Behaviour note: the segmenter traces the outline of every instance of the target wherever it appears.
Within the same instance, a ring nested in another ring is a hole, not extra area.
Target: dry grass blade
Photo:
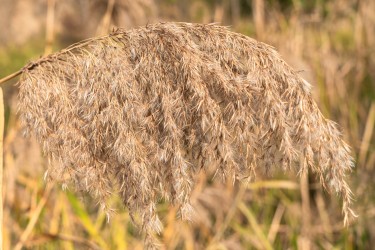
[[[101,248],[94,243],[86,239],[81,238],[73,235],[55,234],[48,234],[46,233],[41,235],[38,239],[34,239],[34,240],[28,243],[27,247],[34,247],[42,242],[54,240],[61,240],[73,242],[80,245],[85,246],[89,249],[96,250],[101,250]]]
[[[280,223],[285,210],[285,206],[284,205],[280,203],[277,208],[274,215],[267,237],[267,240],[271,243],[269,244],[273,245],[275,239],[278,231],[280,227]]]
[[[146,232],[160,232],[162,225],[156,213],[156,203],[160,198],[164,198],[179,206],[181,217],[187,219],[192,215],[189,199],[198,172],[202,169],[216,169],[216,175],[232,181],[252,177],[258,170],[268,173],[280,169],[288,170],[295,167],[301,172],[307,168],[318,175],[323,186],[334,189],[343,199],[343,210],[346,223],[351,213],[351,192],[344,178],[353,166],[348,146],[342,139],[334,123],[324,118],[311,96],[309,84],[284,62],[272,47],[240,34],[234,33],[222,26],[182,23],[161,23],[127,31],[119,29],[108,36],[89,40],[25,66],[19,84],[20,115],[27,132],[32,132],[40,142],[51,159],[59,163],[49,167],[48,178],[74,183],[77,188],[91,193],[105,210],[109,211],[106,201],[112,192],[119,192],[125,204],[132,214],[139,212]]]
[[[243,203],[240,203],[238,206],[241,211],[245,216],[247,220],[249,220],[251,226],[258,239],[260,240],[263,247],[261,248],[268,250],[273,249],[272,245],[271,244],[265,235],[261,227],[258,223],[254,215],[250,209],[246,207],[247,206]]]
[[[362,141],[358,158],[358,163],[360,164],[364,164],[366,160],[366,158],[370,144],[374,128],[375,120],[375,102],[373,102],[369,110],[368,115],[367,121],[365,127],[364,133],[362,139]]]
[[[52,189],[52,185],[47,185],[43,195],[31,217],[29,222],[28,223],[26,228],[23,232],[21,236],[19,241],[14,248],[16,250],[21,250],[31,233],[42,211],[42,210],[46,203],[50,193]]]

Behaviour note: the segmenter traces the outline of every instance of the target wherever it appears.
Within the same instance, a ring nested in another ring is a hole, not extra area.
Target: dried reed
[[[353,166],[348,146],[341,138],[340,133],[333,122],[324,118],[311,96],[309,84],[284,62],[272,47],[240,34],[234,33],[221,26],[183,23],[161,23],[127,31],[119,29],[107,36],[88,40],[25,66],[19,84],[20,115],[27,132],[32,132],[40,142],[48,156],[59,164],[51,164],[48,170],[48,178],[65,182],[72,181],[78,189],[87,191],[96,197],[102,208],[109,211],[106,201],[112,192],[119,192],[131,214],[138,213],[142,216],[143,227],[148,232],[161,232],[162,226],[156,212],[156,203],[160,198],[164,198],[179,206],[182,219],[190,219],[192,210],[188,200],[199,170],[216,169],[216,175],[232,181],[254,177],[256,171],[272,172],[278,169],[289,170],[295,167],[300,173],[308,169],[317,174],[323,187],[333,188],[342,198],[345,224],[351,214],[351,192],[344,178]]]

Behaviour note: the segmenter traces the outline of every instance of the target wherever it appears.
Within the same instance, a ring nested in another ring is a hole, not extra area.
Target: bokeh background
[[[191,199],[196,211],[195,221],[190,223],[179,220],[176,207],[161,201],[158,209],[166,229],[158,236],[165,249],[371,249],[375,244],[375,142],[374,138],[375,108],[375,0],[369,0],[131,0],[0,0],[0,78],[18,70],[28,62],[89,37],[106,34],[116,27],[132,28],[150,23],[162,21],[175,21],[209,23],[215,22],[274,46],[288,63],[313,85],[314,98],[325,116],[337,122],[342,129],[345,140],[351,145],[356,165],[349,179],[355,198],[354,208],[359,217],[348,227],[344,228],[340,197],[328,194],[322,189],[313,175],[301,179],[296,173],[276,173],[266,178],[260,177],[242,189],[238,184],[224,184],[212,178],[210,174],[201,173]],[[15,78],[4,85],[6,111],[4,147],[5,151],[4,182],[4,249],[143,249],[143,236],[140,230],[132,224],[126,209],[122,207],[120,199],[114,194],[111,202],[116,211],[109,222],[90,197],[85,194],[77,194],[70,186],[65,191],[58,185],[46,186],[43,177],[47,163],[35,141],[23,137],[17,116],[17,88]]]

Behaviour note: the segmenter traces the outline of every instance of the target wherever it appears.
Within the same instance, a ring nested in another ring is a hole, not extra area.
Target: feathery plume
[[[345,224],[351,214],[351,191],[344,178],[353,166],[349,147],[341,138],[340,133],[333,122],[324,118],[311,96],[310,85],[282,60],[277,52],[270,46],[217,25],[181,23],[160,23],[132,30],[117,29],[107,36],[88,40],[25,66],[19,84],[20,115],[27,132],[36,136],[48,156],[59,164],[50,165],[48,172],[49,178],[66,182],[73,182],[78,189],[88,191],[96,198],[103,209],[109,211],[106,201],[112,192],[118,192],[131,214],[140,213],[145,232],[161,232],[162,226],[156,212],[156,203],[160,198],[164,198],[179,206],[181,217],[188,220],[191,216],[192,209],[189,203],[190,194],[194,186],[194,178],[200,170],[216,169],[216,175],[230,181],[252,177],[256,171],[272,172],[278,169],[288,170],[296,167],[300,171],[310,170],[318,175],[323,186],[334,190],[342,196]]]

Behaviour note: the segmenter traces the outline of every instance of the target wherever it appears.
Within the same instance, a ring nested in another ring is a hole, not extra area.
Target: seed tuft
[[[113,191],[119,194],[132,215],[139,214],[145,231],[151,234],[163,230],[156,211],[156,203],[161,197],[181,207],[179,213],[182,218],[190,219],[193,211],[188,202],[199,170],[215,170],[217,177],[232,181],[252,178],[258,170],[267,173],[282,169],[287,171],[296,168],[298,173],[308,169],[318,175],[323,186],[332,189],[342,196],[344,219],[346,224],[351,214],[351,191],[345,180],[347,173],[354,167],[349,147],[341,138],[340,133],[333,122],[324,118],[311,96],[310,85],[282,60],[277,52],[270,46],[217,25],[181,23],[159,23],[131,30],[118,29],[107,36],[87,40],[25,66],[19,84],[20,116],[27,133],[31,133],[40,141],[44,151],[55,163],[48,167],[48,179],[74,183],[78,190],[87,191],[95,197],[104,210],[111,211],[106,201]]]

